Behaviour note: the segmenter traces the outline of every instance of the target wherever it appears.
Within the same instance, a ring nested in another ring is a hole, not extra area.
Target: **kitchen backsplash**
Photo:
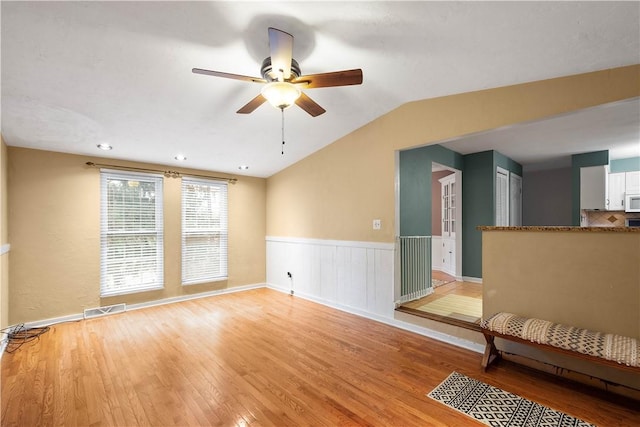
[[[636,218],[640,218],[640,213],[626,213],[623,211],[581,211],[581,225],[595,227],[625,227],[625,219]]]

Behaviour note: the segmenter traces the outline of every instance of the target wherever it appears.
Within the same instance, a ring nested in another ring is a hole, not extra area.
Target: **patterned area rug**
[[[418,310],[446,317],[453,318],[467,322],[474,323],[479,323],[482,316],[482,299],[453,294],[449,294],[442,297],[417,308]]]
[[[593,425],[576,418],[476,380],[459,373],[454,372],[431,392],[427,396],[452,408],[486,425],[497,427],[537,426],[542,427],[589,426]]]

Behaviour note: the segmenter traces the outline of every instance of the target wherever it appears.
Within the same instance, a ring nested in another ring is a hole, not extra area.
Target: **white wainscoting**
[[[384,243],[328,240],[280,237],[266,237],[267,273],[268,287],[287,293],[293,290],[295,295],[400,328],[480,353],[484,351],[484,345],[397,319],[394,315],[394,263],[395,245],[391,243]],[[287,275],[288,271],[293,276],[290,280]]]
[[[394,318],[394,243],[386,243],[271,237],[266,237],[267,270],[267,282],[270,286],[286,292],[293,290],[295,294],[332,306],[339,307],[374,318]],[[291,273],[291,280],[286,273]]]

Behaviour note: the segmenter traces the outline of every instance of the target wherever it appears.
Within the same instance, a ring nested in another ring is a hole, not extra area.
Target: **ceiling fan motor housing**
[[[261,74],[264,79],[270,82],[278,81],[281,73],[277,72],[272,69],[271,57],[266,57],[263,61],[261,69]],[[290,81],[295,79],[299,77],[301,73],[299,65],[296,60],[292,58],[291,61],[291,77],[285,81]]]

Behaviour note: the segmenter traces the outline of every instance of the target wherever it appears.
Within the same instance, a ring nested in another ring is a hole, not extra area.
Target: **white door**
[[[522,226],[522,178],[514,173],[510,173],[510,177],[509,194],[510,198],[509,211],[509,226]]]
[[[509,184],[508,171],[498,167],[496,174],[496,189],[495,226],[509,226]]]
[[[451,174],[439,180],[441,184],[442,204],[441,202],[442,232],[442,238],[448,237],[455,238],[456,230],[456,218],[457,214],[456,209],[457,201],[456,174]]]

